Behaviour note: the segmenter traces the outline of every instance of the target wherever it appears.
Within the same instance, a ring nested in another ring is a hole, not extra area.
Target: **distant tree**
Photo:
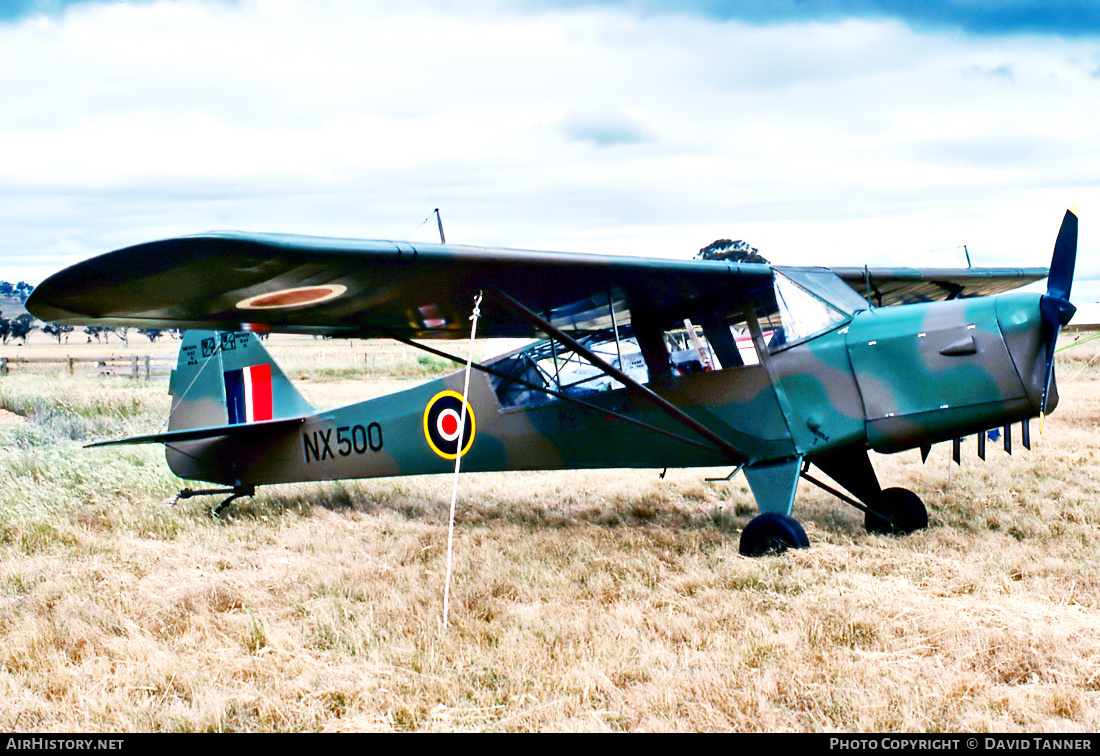
[[[97,343],[101,343],[101,337],[105,340],[110,329],[103,327],[88,326],[84,328],[84,333],[87,334],[87,343],[90,343],[94,337]]]
[[[164,334],[164,329],[138,329],[138,332],[144,335],[149,339],[151,343],[155,343],[156,340]]]
[[[25,313],[11,321],[9,336],[12,339],[21,339],[25,346],[27,335],[35,328],[33,315]]]
[[[11,322],[0,314],[0,339],[2,339],[2,343],[6,344],[11,332]]]
[[[720,239],[699,250],[696,259],[711,260],[725,260],[740,263],[747,263],[768,264],[767,260],[759,254],[758,250],[742,240],[732,241],[728,239]]]
[[[0,281],[0,296],[18,298],[21,302],[25,302],[34,288],[31,284],[21,281],[15,284],[5,281]]]
[[[56,338],[59,346],[63,336],[67,344],[68,340],[68,334],[74,330],[72,326],[64,325],[59,325],[51,323],[45,323],[42,328],[43,332]]]

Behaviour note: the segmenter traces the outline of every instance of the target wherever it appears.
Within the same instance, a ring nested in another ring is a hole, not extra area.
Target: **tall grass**
[[[450,481],[444,476],[270,487],[211,519],[208,500],[165,501],[184,484],[168,473],[159,447],[84,449],[87,440],[156,430],[168,406],[164,386],[85,378],[42,380],[0,376],[0,407],[20,417],[0,421],[0,729],[11,731],[475,730],[630,731],[1071,731],[1100,727],[1100,572],[1100,484],[1095,473],[1095,429],[1100,423],[1099,374],[1059,373],[1062,403],[1030,453],[992,451],[984,466],[969,448],[960,467],[939,447],[923,466],[918,452],[873,459],[884,484],[913,487],[930,506],[930,529],[904,538],[867,535],[860,514],[813,487],[800,487],[795,511],[812,539],[812,549],[752,561],[737,554],[737,534],[755,511],[744,481],[703,482],[718,470],[623,471],[476,474],[461,479],[451,626],[444,631],[441,617]]]

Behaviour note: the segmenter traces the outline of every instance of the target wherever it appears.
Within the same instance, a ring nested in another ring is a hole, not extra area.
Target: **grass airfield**
[[[1025,452],[1016,433],[1012,457],[992,443],[982,464],[970,439],[959,467],[950,462],[950,444],[940,444],[922,466],[918,452],[872,457],[884,486],[912,487],[929,506],[930,528],[904,539],[867,535],[859,512],[806,483],[800,486],[795,513],[811,537],[811,549],[752,561],[737,554],[738,533],[756,511],[744,480],[705,482],[730,470],[644,470],[464,475],[460,481],[450,626],[442,623],[450,476],[437,476],[268,487],[214,520],[207,513],[215,498],[165,502],[184,485],[167,470],[160,447],[82,448],[90,440],[156,431],[169,408],[165,383],[74,375],[57,368],[15,368],[0,381],[0,729],[7,731],[878,731],[1059,732],[1100,730],[1100,490],[1096,462],[1100,413],[1100,349],[1088,344],[1058,356],[1060,406]],[[441,366],[394,347],[273,337],[268,348],[313,404],[327,407],[379,394],[438,373]],[[36,333],[25,347],[3,346],[0,356],[97,355],[107,350],[75,333],[61,346]],[[177,343],[135,336],[118,353],[171,354]]]

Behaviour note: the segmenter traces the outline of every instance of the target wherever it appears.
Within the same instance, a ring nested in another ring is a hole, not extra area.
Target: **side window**
[[[557,327],[573,335],[585,347],[638,383],[661,382],[696,373],[735,369],[759,364],[760,360],[745,316],[746,291],[726,302],[710,303],[707,309],[677,323],[639,322],[638,314],[629,311],[622,293],[612,292],[606,297],[594,297],[551,310],[547,319]],[[624,388],[624,384],[601,370],[567,347],[551,339],[542,339],[489,362],[499,373],[490,379],[503,408],[536,405],[558,400],[560,396],[579,398]],[[829,309],[795,284],[785,281],[782,290],[766,285],[751,292],[754,299],[765,302],[756,309],[766,336],[781,342],[792,332],[798,338],[816,327],[811,323],[828,318]],[[810,300],[802,303],[800,293]]]
[[[623,388],[623,384],[612,378],[577,354],[547,339],[536,342],[516,352],[503,356],[489,363],[508,377],[492,376],[491,381],[503,407],[512,407],[549,402],[557,399],[542,389],[548,389],[568,396],[582,398],[586,395]],[[630,329],[621,329],[618,339],[604,335],[582,339],[585,346],[605,361],[640,383],[647,383],[649,379],[648,369],[636,340],[628,334]]]
[[[683,329],[666,332],[671,362],[680,374],[692,372],[727,369],[757,364],[759,360],[749,330],[743,322],[732,323],[713,317],[706,325],[700,325],[685,319]]]
[[[685,320],[683,328],[666,332],[665,336],[669,351],[670,361],[676,373],[681,375],[709,371],[720,368],[720,364],[705,338],[705,334],[689,320]]]

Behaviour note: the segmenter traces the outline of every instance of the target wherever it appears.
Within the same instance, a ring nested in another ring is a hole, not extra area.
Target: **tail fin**
[[[168,425],[169,432],[194,428],[241,424],[303,416],[312,413],[313,409],[294,387],[253,333],[186,331],[183,336],[176,369],[172,373],[169,388],[172,404]]]

